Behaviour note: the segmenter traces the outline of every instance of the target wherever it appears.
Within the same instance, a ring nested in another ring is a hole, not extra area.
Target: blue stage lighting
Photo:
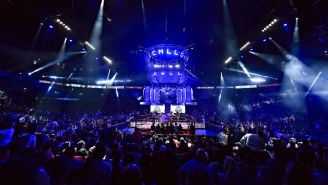
[[[257,83],[261,83],[267,81],[263,78],[258,77],[254,77],[250,79],[252,81],[250,82]]]
[[[69,39],[69,42],[73,42],[73,40],[71,39]]]
[[[283,24],[284,27],[288,27],[288,24],[286,23]]]
[[[49,28],[52,29],[54,28],[53,25],[49,25]]]
[[[266,42],[267,42],[267,39],[266,38],[261,41]]]

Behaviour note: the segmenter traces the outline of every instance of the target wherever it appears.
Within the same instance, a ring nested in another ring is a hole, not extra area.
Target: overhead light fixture
[[[265,32],[268,30],[278,22],[278,19],[275,19],[273,20],[265,27],[260,31]]]
[[[232,57],[228,57],[225,61],[224,63],[227,64],[231,62],[233,58]]]
[[[87,41],[85,41],[85,43],[87,46],[93,50],[96,50],[96,48],[91,44]]]
[[[71,28],[62,21],[61,20],[57,18],[55,21],[64,28],[68,31],[71,31]]]
[[[241,51],[245,50],[249,45],[250,47],[250,44],[252,43],[248,42],[247,43],[243,45],[240,49],[240,51]]]
[[[112,60],[105,56],[103,56],[103,58],[107,63],[111,65],[112,64]]]

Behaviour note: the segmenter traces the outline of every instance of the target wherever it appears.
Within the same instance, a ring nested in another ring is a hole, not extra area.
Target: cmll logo
[[[168,48],[166,49],[162,49],[152,50],[151,54],[152,56],[161,55],[172,55],[179,56],[180,54],[181,53],[177,50],[176,49],[172,50]]]

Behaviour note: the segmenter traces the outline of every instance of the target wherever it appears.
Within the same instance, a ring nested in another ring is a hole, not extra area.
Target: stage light
[[[161,75],[165,75],[165,72],[161,72]]]
[[[180,66],[181,65],[177,64],[176,63],[175,68],[180,68]]]
[[[283,24],[284,27],[288,27],[288,24],[286,23]]]
[[[228,57],[224,63],[226,64],[230,63],[233,59],[232,57]]]
[[[27,74],[30,76],[33,74],[31,72]]]
[[[240,51],[242,51],[248,47],[248,46],[252,43],[248,42],[247,43],[243,45],[240,49]]]
[[[54,25],[52,25],[47,26],[51,29],[55,28],[52,26]]]
[[[60,19],[56,19],[56,22],[59,22],[57,23],[61,22]]]
[[[168,65],[169,68],[173,68],[173,65]]]
[[[264,39],[261,41],[266,42],[267,42],[267,39]]]
[[[163,66],[156,64],[155,63],[153,67],[156,68],[161,68]]]
[[[103,56],[103,58],[107,63],[111,65],[112,64],[112,60],[109,58],[105,56]]]
[[[262,83],[266,81],[264,78],[254,77],[250,79],[252,81],[250,82],[257,83]]]
[[[273,26],[276,25],[274,24],[278,22],[278,19],[275,19],[269,23],[266,27],[261,30],[263,32],[267,31],[268,30]]]
[[[69,39],[69,42],[73,42],[73,40],[71,39]]]
[[[93,50],[96,50],[96,48],[87,41],[85,41],[85,43],[87,46]]]

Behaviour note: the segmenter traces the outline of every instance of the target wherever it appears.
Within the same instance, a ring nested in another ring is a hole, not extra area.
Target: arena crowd
[[[198,184],[207,185],[254,185],[258,184],[275,185],[323,185],[328,183],[327,166],[328,152],[328,146],[326,142],[309,138],[304,135],[300,137],[295,134],[297,130],[292,126],[287,128],[286,125],[295,125],[300,118],[292,115],[281,117],[273,117],[262,122],[258,120],[235,121],[215,118],[206,121],[221,128],[217,136],[182,135],[178,133],[144,135],[137,130],[132,134],[124,133],[118,129],[120,125],[125,123],[143,112],[135,111],[128,113],[80,112],[73,113],[53,112],[28,109],[15,109],[8,107],[2,107],[0,127],[0,178],[1,184],[53,184],[87,184],[158,185],[182,184],[189,185]],[[280,137],[276,133],[286,133]]]

